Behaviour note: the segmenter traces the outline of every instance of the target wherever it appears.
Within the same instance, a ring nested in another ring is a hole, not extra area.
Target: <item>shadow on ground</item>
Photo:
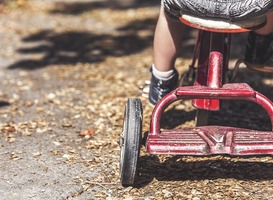
[[[107,1],[87,2],[76,2],[78,3],[72,2],[58,2],[55,4],[55,8],[50,11],[53,14],[61,14],[78,15],[83,13],[92,11],[97,9],[112,8],[110,9],[120,10],[129,9],[127,8],[133,9],[143,7],[151,7],[158,6],[160,5],[160,1],[156,0],[148,0],[150,1],[144,0],[126,0],[128,1],[123,0],[119,0],[111,1],[113,0],[109,0]]]
[[[23,47],[17,50],[20,55],[28,55],[28,59],[18,60],[7,68],[11,69],[20,68],[28,70],[41,68],[53,64],[65,64],[86,63],[96,63],[104,61],[106,57],[111,56],[119,57],[137,53],[147,48],[152,46],[154,30],[157,18],[148,18],[143,20],[136,20],[128,22],[128,24],[117,28],[117,34],[99,34],[90,32],[70,31],[72,32],[57,33],[53,30],[44,30],[29,36],[22,38],[23,43],[27,47]],[[128,7],[117,7],[114,1],[100,1],[96,2],[56,2],[54,9],[50,10],[50,14],[66,14],[77,15],[97,9],[111,8],[116,9],[128,9]],[[136,5],[129,7],[131,8],[146,7],[158,5],[160,3],[155,0],[149,1],[139,0]],[[145,36],[140,36],[140,31],[146,31]],[[38,55],[35,59],[31,59],[31,55]]]
[[[163,162],[160,162],[157,156],[141,156],[139,162],[139,174],[136,179],[135,187],[143,187],[151,182],[154,178],[160,181],[174,181],[197,180],[202,180],[229,179],[261,181],[266,180],[273,180],[273,173],[272,171],[273,163],[260,162],[248,161],[232,161],[227,158],[219,158],[219,160],[193,161],[189,162],[185,162],[181,160],[182,156],[174,156],[167,159]]]
[[[117,35],[103,34],[97,34],[86,32],[74,32],[76,31],[61,33],[57,33],[51,30],[42,31],[24,38],[22,39],[27,47],[18,49],[18,52],[23,55],[29,55],[42,54],[41,58],[37,59],[29,59],[19,60],[8,67],[9,69],[20,68],[28,70],[45,67],[51,64],[65,64],[88,63],[96,63],[104,61],[109,56],[119,57],[137,53],[152,45],[153,31],[153,24],[155,24],[155,19],[147,19],[143,21],[136,21],[123,27],[119,27],[118,30],[121,33]],[[144,37],[137,34],[138,31],[146,29],[150,30],[151,34]],[[30,48],[28,44],[34,44]]]

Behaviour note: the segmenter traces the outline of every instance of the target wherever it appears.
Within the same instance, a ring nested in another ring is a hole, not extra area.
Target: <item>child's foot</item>
[[[273,46],[272,48],[273,43],[272,41],[273,39],[272,34],[266,35],[261,35],[254,32],[250,32],[248,36],[248,38],[246,46],[245,59],[245,63],[248,68],[256,71],[261,72],[273,73]]]
[[[173,73],[168,80],[163,80],[156,78],[152,72],[152,74],[149,91],[149,100],[153,105],[157,104],[159,100],[177,87],[178,83],[178,78],[179,76],[177,70],[176,71],[174,68]]]

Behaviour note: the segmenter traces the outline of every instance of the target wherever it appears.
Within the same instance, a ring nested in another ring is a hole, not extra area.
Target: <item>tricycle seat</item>
[[[190,15],[185,14],[181,14],[180,21],[189,26],[200,29],[215,32],[222,32],[233,33],[246,32],[254,30],[259,28],[265,25],[266,23],[266,16],[257,17],[250,20],[244,20],[233,22],[227,20],[215,18],[202,18]]]

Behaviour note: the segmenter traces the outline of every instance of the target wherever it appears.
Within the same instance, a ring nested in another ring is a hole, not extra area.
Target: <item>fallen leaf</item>
[[[95,131],[92,129],[88,129],[86,130],[82,130],[79,134],[79,135],[84,136],[94,136],[95,135]]]

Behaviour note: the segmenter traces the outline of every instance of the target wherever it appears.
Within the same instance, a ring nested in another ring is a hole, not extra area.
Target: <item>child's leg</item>
[[[149,92],[149,101],[153,104],[155,104],[163,97],[176,87],[178,82],[178,73],[175,69],[174,66],[178,51],[179,51],[181,44],[184,27],[184,25],[178,21],[174,21],[167,16],[163,8],[161,8],[158,20],[156,27],[154,38],[154,64],[151,71],[152,72],[151,81]]]
[[[267,16],[267,24],[263,27],[259,29],[249,33],[247,42],[246,46],[245,59],[245,63],[247,66],[249,68],[256,71],[269,73],[273,73],[273,19],[273,12],[270,12]]]
[[[163,72],[168,71],[174,68],[175,61],[177,56],[177,54],[180,48],[183,35],[184,27],[184,26],[181,22],[172,20],[167,16],[166,15],[163,9],[164,8],[161,8],[158,20],[156,27],[154,38],[154,64],[156,69]]]
[[[257,34],[263,35],[267,35],[271,33],[272,33],[273,29],[273,12],[271,12],[265,16],[267,16],[267,24],[263,27],[255,31]]]

